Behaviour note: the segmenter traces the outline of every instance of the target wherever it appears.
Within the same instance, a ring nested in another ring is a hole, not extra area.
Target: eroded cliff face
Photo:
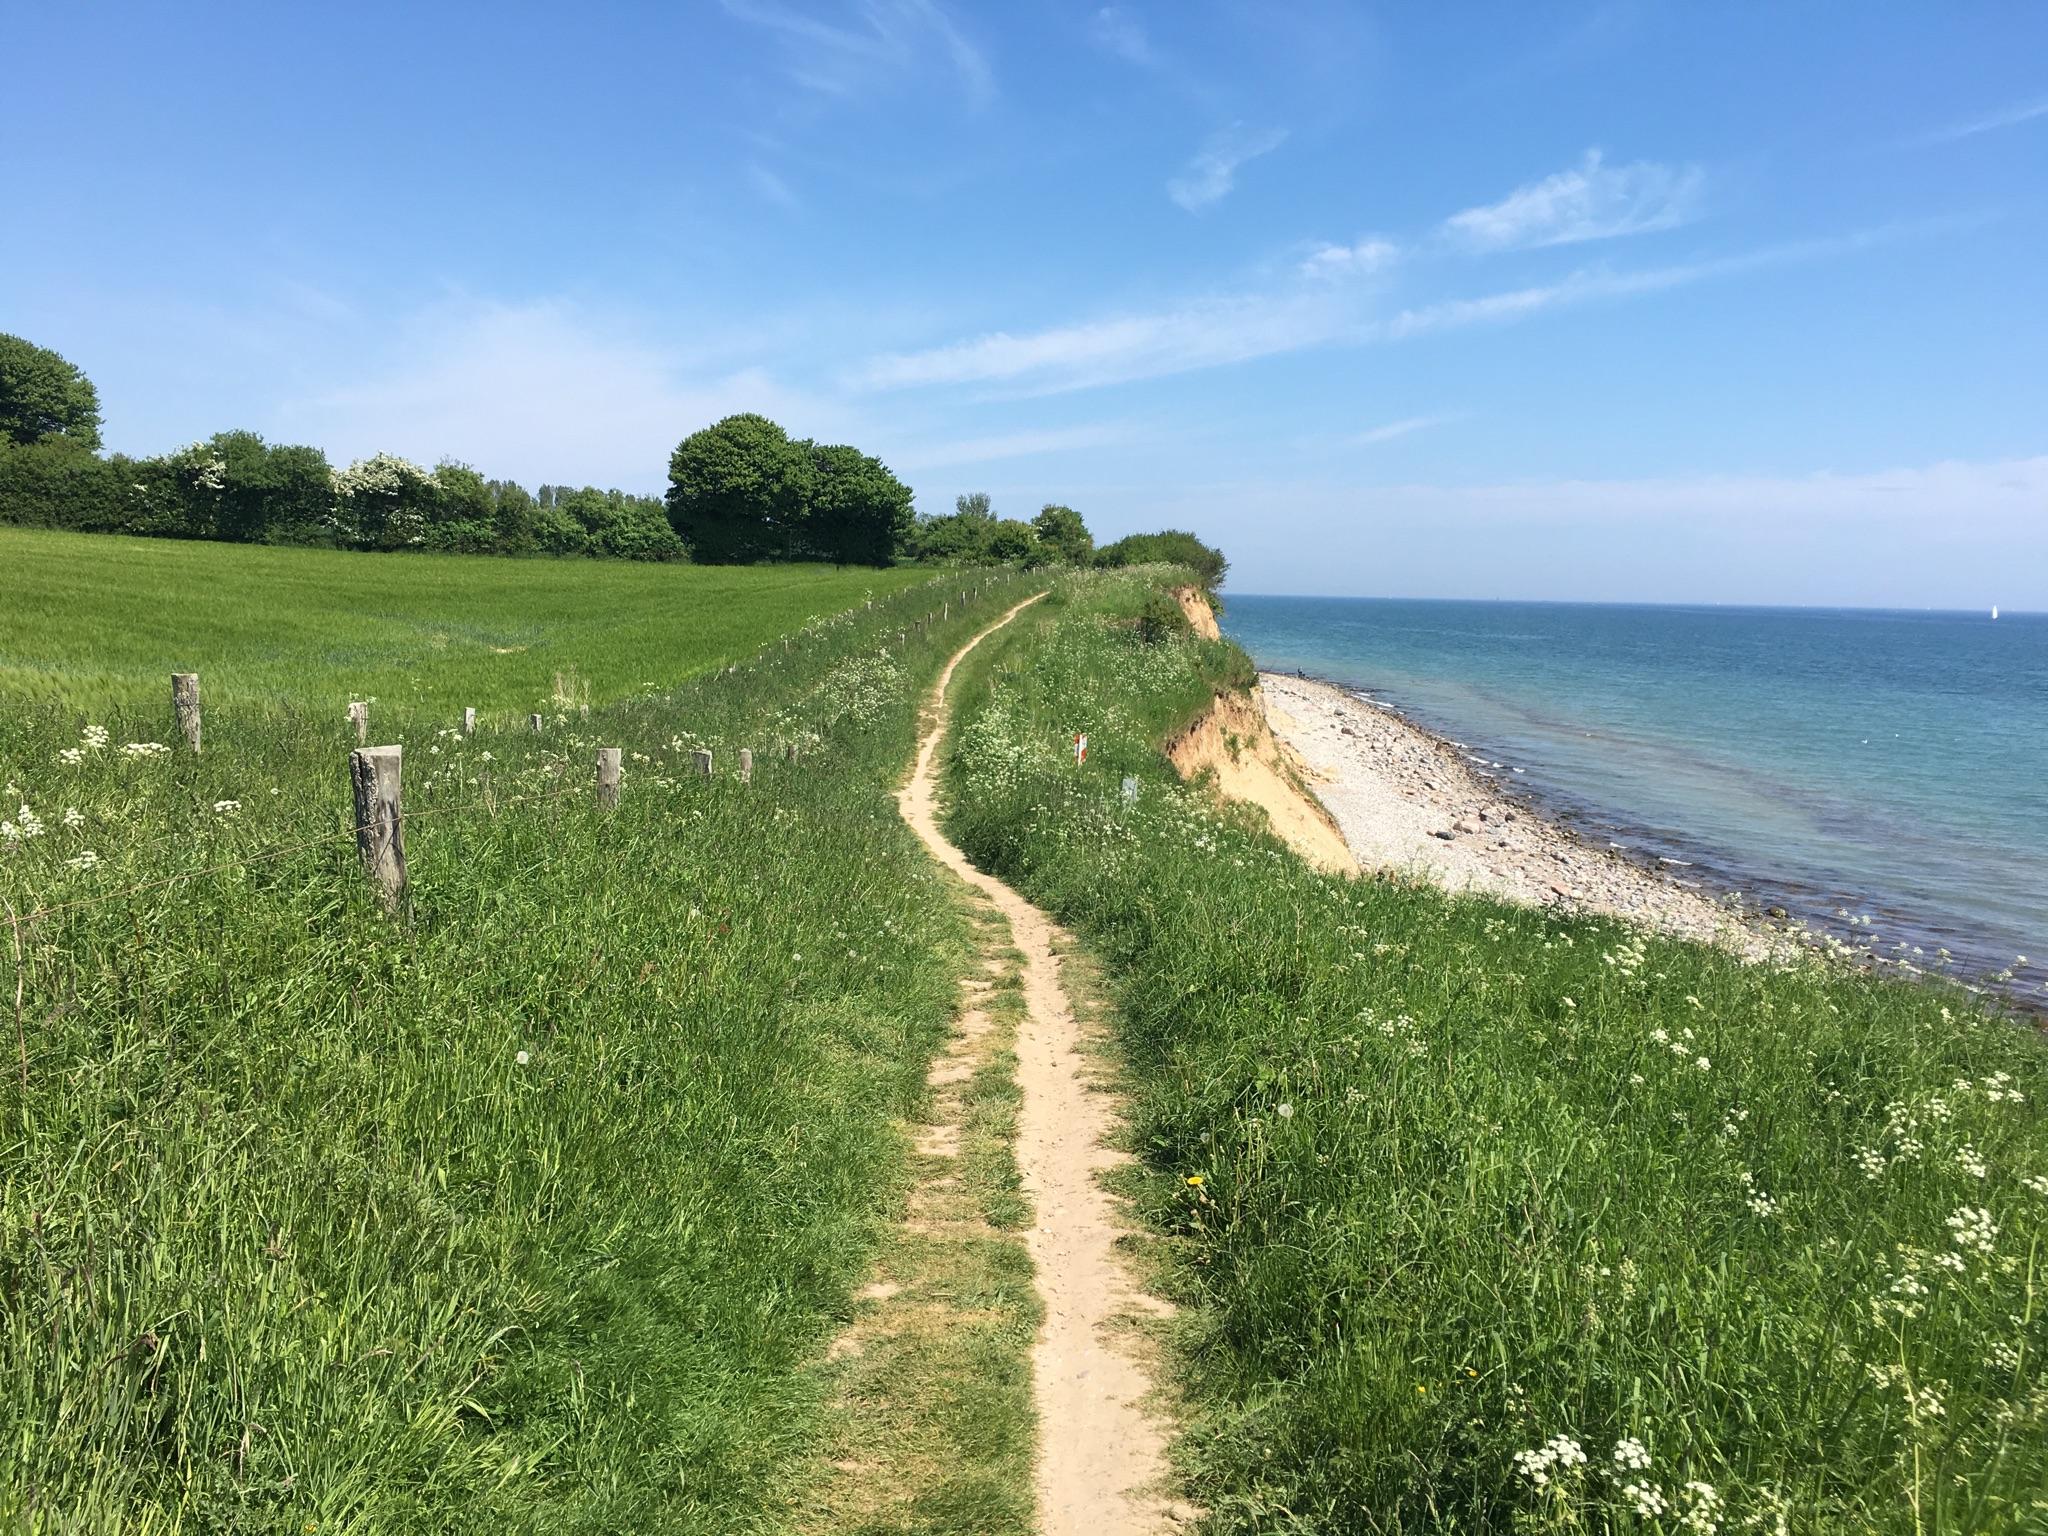
[[[1359,866],[1329,815],[1305,784],[1306,769],[1274,738],[1257,694],[1218,694],[1203,715],[1167,746],[1167,755],[1184,780],[1210,773],[1215,790],[1224,798],[1263,809],[1274,833],[1317,868],[1355,875]],[[1173,592],[1197,633],[1212,638],[1219,636],[1213,611],[1201,591],[1188,586]]]
[[[1220,633],[1214,612],[1202,590],[1191,585],[1172,589],[1171,594],[1184,612],[1196,634],[1205,639],[1220,639]]]

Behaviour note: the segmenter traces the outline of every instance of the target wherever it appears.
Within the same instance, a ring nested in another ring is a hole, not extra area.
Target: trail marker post
[[[599,806],[608,809],[617,807],[620,797],[621,765],[622,753],[619,747],[600,747],[596,753],[596,793]]]
[[[172,678],[172,698],[176,721],[192,751],[196,754],[201,752],[202,725],[199,692],[199,676],[195,673],[173,673]]]
[[[402,746],[392,745],[350,751],[349,762],[358,848],[365,873],[388,910],[397,910],[407,884],[400,801]]]

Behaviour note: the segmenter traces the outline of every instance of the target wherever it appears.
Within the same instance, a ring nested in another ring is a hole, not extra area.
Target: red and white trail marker
[[[1076,733],[1073,739],[1074,757],[1077,766],[1085,764],[1088,746],[1088,736],[1084,733]]]

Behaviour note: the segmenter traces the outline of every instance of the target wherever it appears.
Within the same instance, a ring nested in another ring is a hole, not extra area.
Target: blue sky
[[[675,440],[729,410],[764,409],[795,432],[879,451],[933,511],[978,488],[1015,516],[1055,499],[1078,506],[1101,535],[1176,523],[1224,545],[1240,591],[2048,607],[2048,8],[2033,4],[1816,7],[1343,5],[1324,0],[969,5],[963,0],[705,0],[663,5],[34,6],[1,0],[13,164],[0,257],[0,326],[62,350],[100,385],[110,448],[153,453],[231,426],[323,446],[337,462],[383,449],[514,477],[660,490]]]

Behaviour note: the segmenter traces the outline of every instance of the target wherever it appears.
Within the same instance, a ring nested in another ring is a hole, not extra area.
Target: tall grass
[[[954,741],[955,835],[977,860],[1013,879],[1099,948],[1117,985],[1148,1219],[1167,1235],[1193,1319],[1183,1358],[1199,1413],[1180,1446],[1186,1480],[1218,1531],[2019,1531],[2048,1529],[2048,1414],[2043,1229],[2048,1213],[2048,1065],[2038,1036],[1952,987],[1874,981],[1815,964],[1773,970],[1597,919],[1575,919],[1390,880],[1322,877],[1163,767],[1155,743],[1248,669],[1228,644],[1146,637],[1142,578],[1072,581],[972,663]],[[1067,742],[1085,729],[1092,751],[1077,768]]]
[[[941,657],[1013,593],[960,607],[958,577],[941,583],[954,617],[899,649],[894,633],[943,599],[934,587],[813,624],[736,671],[632,696],[534,736],[505,729],[463,740],[436,709],[380,710],[377,738],[405,743],[410,906],[395,922],[371,902],[349,839],[343,732],[331,711],[227,702],[209,713],[205,756],[124,750],[169,738],[168,710],[12,701],[0,722],[0,770],[13,837],[0,839],[0,895],[24,923],[19,963],[0,924],[0,1527],[55,1531],[736,1531],[752,1526],[776,1477],[816,1436],[815,1359],[865,1264],[904,1153],[893,1125],[922,1095],[924,1066],[951,1013],[968,937],[888,795],[910,748],[918,699]],[[624,804],[608,815],[591,803],[591,751],[599,742],[627,748]],[[718,777],[695,779],[683,765],[699,745],[715,750]],[[729,771],[739,745],[758,752],[750,786]],[[727,603],[728,629],[766,622]]]
[[[808,620],[925,582],[930,573],[914,569],[838,570],[816,566],[706,567],[567,560],[502,560],[454,555],[384,555],[64,533],[0,527],[0,699],[55,698],[80,706],[157,705],[171,671],[200,671],[206,702],[254,702],[283,696],[339,711],[349,699],[373,696],[393,706],[523,711],[543,708],[558,674],[575,674],[603,701],[734,661]]]

